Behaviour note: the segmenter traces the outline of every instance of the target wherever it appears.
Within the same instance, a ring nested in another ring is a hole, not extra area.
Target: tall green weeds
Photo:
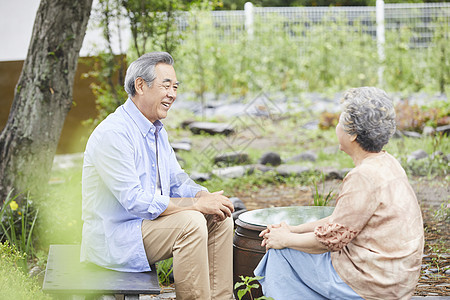
[[[20,252],[25,253],[32,257],[34,254],[34,250],[32,240],[32,236],[38,215],[39,210],[32,207],[32,202],[29,195],[20,201],[16,202],[20,194],[12,196],[13,191],[10,191],[0,210],[0,216],[1,224],[0,222],[1,232],[0,241],[8,241],[16,247]],[[27,269],[27,263],[25,259],[20,260],[21,267],[25,272]]]

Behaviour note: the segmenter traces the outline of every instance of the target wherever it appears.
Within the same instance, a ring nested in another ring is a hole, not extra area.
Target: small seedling
[[[251,284],[251,282],[262,279],[263,277],[258,276],[252,277],[247,276],[245,277],[241,275],[240,277],[242,281],[241,282],[237,282],[234,287],[235,290],[242,286],[244,286],[244,288],[237,291],[237,295],[239,299],[240,300],[241,300],[244,295],[248,293],[250,297],[251,300],[273,300],[273,298],[264,296],[260,297],[254,299],[252,294],[251,291],[253,288],[259,288],[259,284],[255,283]]]

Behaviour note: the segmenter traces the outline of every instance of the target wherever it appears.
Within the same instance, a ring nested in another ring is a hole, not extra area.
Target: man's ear
[[[136,94],[143,95],[144,91],[144,85],[146,84],[144,80],[140,77],[137,77],[134,82],[136,93]]]
[[[353,142],[356,140],[357,136],[355,133],[354,135],[350,136],[350,141]]]

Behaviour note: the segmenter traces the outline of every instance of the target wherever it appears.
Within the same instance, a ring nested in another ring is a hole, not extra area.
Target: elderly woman
[[[265,277],[260,280],[264,294],[277,300],[297,299],[409,299],[412,295],[419,277],[424,239],[422,216],[416,197],[401,166],[395,158],[382,149],[388,142],[395,130],[395,112],[392,102],[383,90],[372,87],[364,87],[348,90],[343,97],[343,109],[336,131],[340,149],[352,158],[355,166],[344,179],[334,212],[330,216],[315,222],[292,226],[283,223],[269,226],[259,235],[263,237],[262,245],[268,250],[255,270],[255,275]]]

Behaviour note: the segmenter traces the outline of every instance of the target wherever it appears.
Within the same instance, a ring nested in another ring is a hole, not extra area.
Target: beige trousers
[[[191,299],[206,300],[212,299],[217,300],[228,300],[233,299],[233,253],[232,249],[233,231],[233,218],[228,218],[221,222],[214,223],[211,216],[205,216],[200,212],[188,210],[165,216],[161,216],[154,220],[144,220],[142,224],[142,232],[144,245],[149,263],[153,264],[158,261],[169,258],[173,256],[174,277],[177,300]]]

